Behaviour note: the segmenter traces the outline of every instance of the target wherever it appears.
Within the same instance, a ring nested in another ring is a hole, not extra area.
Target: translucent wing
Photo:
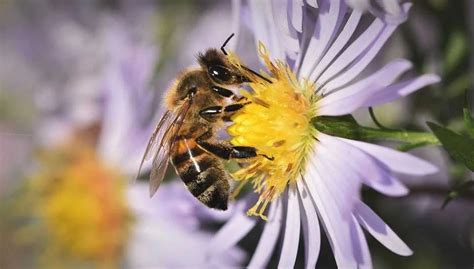
[[[152,169],[150,177],[150,187],[149,185],[150,196],[154,195],[158,189],[164,177],[166,171],[169,164],[169,155],[170,151],[173,147],[175,140],[176,135],[179,131],[181,127],[191,103],[191,100],[183,104],[172,119],[171,123],[164,133],[153,160]]]
[[[169,129],[173,122],[172,119],[173,119],[171,111],[167,110],[163,115],[156,127],[149,141],[144,154],[140,163],[139,170],[138,169],[137,179],[140,174],[141,170],[141,169],[145,160],[147,160],[151,157],[152,153],[156,153],[157,151],[158,146],[161,142],[167,130]]]

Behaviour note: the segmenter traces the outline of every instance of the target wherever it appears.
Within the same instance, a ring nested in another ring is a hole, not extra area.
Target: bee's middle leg
[[[203,149],[223,159],[229,160],[230,159],[247,159],[254,158],[258,156],[264,157],[270,160],[274,160],[275,159],[264,154],[258,154],[256,148],[247,146],[232,146],[229,142],[225,141],[217,141],[207,140],[208,136],[204,133],[202,136],[196,139],[197,144]]]

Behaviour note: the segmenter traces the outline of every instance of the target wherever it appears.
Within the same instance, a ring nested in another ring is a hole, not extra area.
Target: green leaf
[[[431,122],[427,122],[428,125],[442,144],[446,151],[456,160],[464,164],[466,167],[472,171],[474,171],[474,139],[460,135],[446,128]]]
[[[470,138],[474,139],[474,120],[468,108],[464,108],[463,111],[464,116],[464,120],[466,131]]]

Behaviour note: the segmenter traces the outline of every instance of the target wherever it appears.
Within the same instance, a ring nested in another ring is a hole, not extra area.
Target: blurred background
[[[245,265],[258,240],[261,229],[257,228],[220,260],[207,261],[202,247],[231,213],[216,214],[198,204],[171,172],[153,200],[149,198],[145,176],[132,184],[143,151],[159,114],[161,97],[178,73],[195,62],[196,54],[209,47],[219,47],[235,28],[231,1],[210,1],[30,0],[0,0],[0,268],[153,268],[201,265],[220,267]],[[456,131],[463,131],[462,110],[470,102],[473,107],[474,56],[472,49],[474,38],[474,1],[420,0],[415,2],[407,22],[398,29],[377,59],[381,63],[396,57],[405,57],[413,62],[417,73],[434,72],[442,76],[442,82],[405,99],[375,109],[378,119],[387,127],[427,130],[425,121],[436,121]],[[452,201],[442,211],[441,206],[451,187],[465,180],[473,179],[472,173],[454,161],[439,147],[425,147],[412,152],[440,166],[440,173],[426,178],[403,178],[412,191],[406,198],[391,198],[363,189],[363,198],[407,243],[416,253],[410,257],[400,257],[385,249],[374,240],[369,241],[375,268],[474,268],[474,196],[469,194]],[[244,25],[237,43],[230,44],[250,66],[257,66],[253,39]],[[328,242],[324,241],[318,264],[321,268],[335,268]],[[362,125],[373,126],[367,111],[357,111],[356,117]],[[297,261],[297,267],[303,266],[304,256],[302,251]],[[277,253],[269,267],[276,267]]]

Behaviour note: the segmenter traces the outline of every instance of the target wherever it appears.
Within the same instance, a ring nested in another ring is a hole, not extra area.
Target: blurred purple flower
[[[264,208],[271,201],[267,222],[249,265],[252,269],[265,267],[271,257],[279,237],[283,239],[278,267],[289,268],[294,267],[302,227],[305,251],[305,268],[315,268],[320,248],[320,224],[324,228],[339,268],[372,268],[371,257],[362,227],[392,252],[401,255],[411,255],[412,251],[377,214],[361,201],[360,190],[364,184],[388,196],[400,196],[408,194],[408,189],[397,179],[396,174],[420,176],[435,173],[438,169],[429,163],[416,157],[385,147],[323,134],[310,126],[298,141],[309,148],[294,158],[302,160],[301,170],[295,172],[295,178],[273,178],[261,168],[265,163],[255,166],[263,172],[254,174],[254,185],[262,187],[256,191],[261,192],[256,208]],[[266,46],[273,59],[284,60],[299,81],[293,92],[305,94],[308,89],[313,93],[307,101],[313,109],[307,111],[311,116],[308,121],[317,116],[337,116],[349,114],[359,108],[383,104],[408,95],[426,86],[440,81],[438,76],[429,74],[399,81],[399,77],[411,68],[411,63],[404,59],[393,60],[376,72],[358,80],[360,74],[369,65],[401,21],[395,22],[384,16],[372,17],[371,24],[357,32],[364,15],[361,10],[348,8],[345,1],[276,1],[247,1],[256,41]],[[234,215],[218,233],[211,244],[209,252],[216,255],[237,243],[256,225],[257,219],[247,217],[243,211]],[[271,143],[268,139],[281,139],[282,133],[293,128],[280,121],[285,128],[279,133],[268,136],[265,143]],[[254,131],[263,134],[269,134],[276,123],[258,122],[267,129]],[[292,74],[287,73],[276,63],[270,64],[267,60],[266,67],[278,70],[291,78]],[[281,84],[280,77],[273,77],[273,84],[268,84],[268,90]],[[412,4],[406,3],[401,6],[402,13],[406,14]],[[274,197],[275,189],[282,186],[286,187],[279,196]],[[243,141],[250,143],[251,135],[240,134]],[[293,154],[299,145],[295,144],[286,154]],[[290,107],[292,98],[281,102]],[[252,207],[246,214],[259,214]],[[260,85],[260,89],[252,88],[257,92],[264,92],[265,88]],[[293,170],[296,164],[281,167]],[[260,53],[265,57],[265,49],[259,46]],[[248,128],[242,124],[235,129]],[[275,156],[275,161],[286,156]]]

